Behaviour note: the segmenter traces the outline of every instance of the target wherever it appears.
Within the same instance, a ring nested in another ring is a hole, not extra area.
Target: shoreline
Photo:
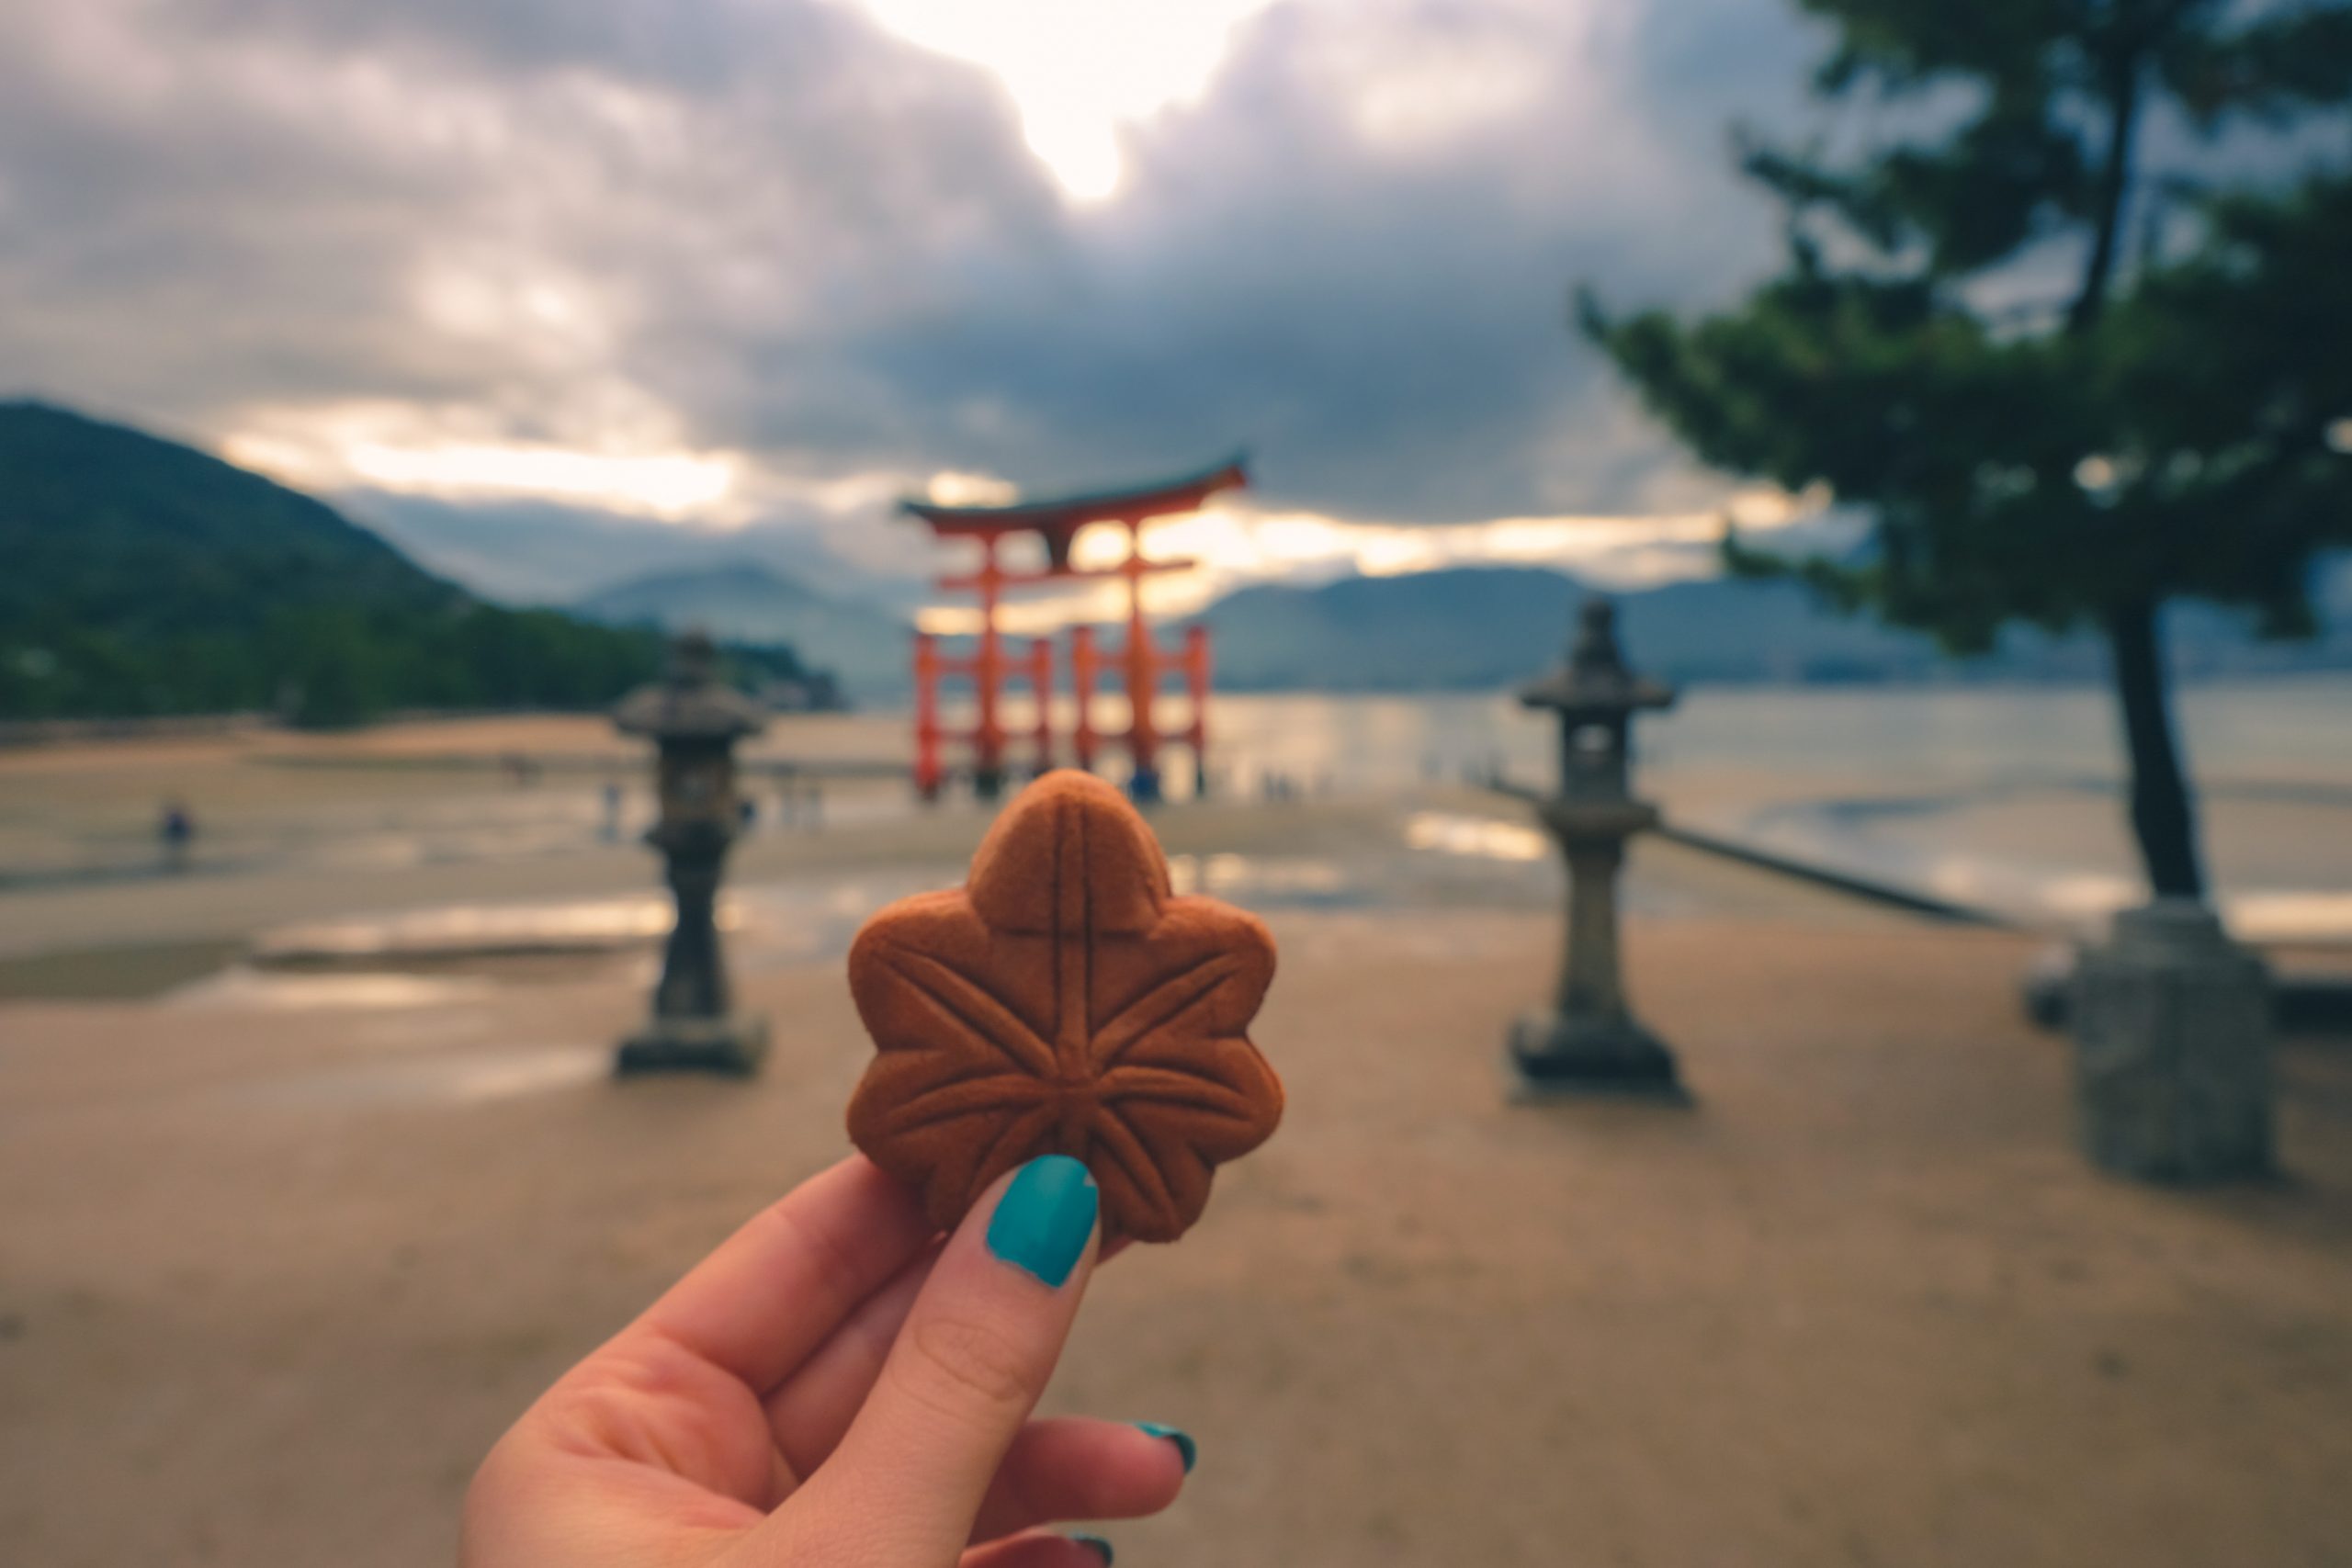
[[[0,961],[216,940],[345,910],[591,897],[652,886],[652,862],[635,840],[650,810],[644,753],[594,716],[537,716],[390,726],[358,732],[112,742],[0,754]],[[2113,795],[2062,765],[2020,778],[1970,748],[1998,711],[1919,728],[1938,749],[1871,761],[1814,743],[1836,717],[1811,701],[1787,737],[1780,711],[1738,705],[1657,719],[1635,786],[1660,805],[1671,831],[1754,863],[1928,913],[1970,915],[2060,935],[2086,930],[2132,894],[2137,866]],[[1448,728],[1463,714],[1483,726],[1510,718],[1501,704],[1276,703],[1235,698],[1211,717],[1227,787],[1206,802],[1171,802],[1160,818],[1205,852],[1282,840],[1307,823],[1326,860],[1385,863],[1405,852],[1466,885],[1486,876],[1510,897],[1527,863],[1550,859],[1518,807],[1478,786],[1444,783],[1444,758],[1472,755],[1490,732],[1508,736],[1516,775],[1539,779],[1550,761],[1543,725]],[[923,808],[901,782],[911,740],[898,719],[862,713],[781,720],[744,750],[743,776],[761,819],[734,859],[740,884],[779,882],[878,855],[903,862],[921,844],[950,861],[986,815],[967,798]],[[2210,776],[2202,803],[2216,885],[2247,938],[2269,946],[2352,945],[2352,737],[2319,734],[2262,762]],[[153,834],[157,797],[166,790],[188,801],[199,825],[190,871],[170,871]],[[1951,756],[1975,757],[1974,773],[1952,776]],[[1758,730],[1783,751],[1758,750],[1745,738]],[[603,792],[619,788],[617,818]]]
[[[0,755],[46,747],[247,735],[346,737],[423,725],[458,725],[554,718],[603,718],[605,708],[401,710],[346,727],[302,728],[259,711],[141,716],[94,716],[0,719]],[[2109,683],[2096,674],[1952,674],[1923,678],[1789,680],[1773,677],[1742,679],[1720,675],[1680,677],[1671,682],[1684,694],[2109,694]],[[1339,701],[1513,700],[1521,680],[1516,679],[1493,684],[1399,687],[1219,685],[1215,696]],[[2264,691],[2296,685],[2344,686],[2352,698],[2352,659],[2343,662],[2271,671],[2175,671],[2172,689],[2177,694]],[[906,696],[900,694],[856,703],[842,709],[779,711],[778,721],[829,717],[907,719],[912,712]]]

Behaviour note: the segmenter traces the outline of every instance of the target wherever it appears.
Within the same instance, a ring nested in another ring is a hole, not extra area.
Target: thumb
[[[950,1239],[899,1332],[869,1397],[839,1445],[812,1479],[758,1531],[789,1544],[774,1561],[856,1564],[860,1568],[923,1568],[953,1562],[966,1544],[995,1474],[1049,1379],[1064,1345],[1093,1261],[1100,1190],[1083,1164],[1066,1156],[1045,1156],[1023,1165],[986,1196]]]

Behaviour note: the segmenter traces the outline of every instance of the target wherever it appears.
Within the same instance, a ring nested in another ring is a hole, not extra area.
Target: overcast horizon
[[[1730,123],[1791,124],[1818,38],[1784,0],[1550,4],[1529,0],[1144,0],[1116,9],[1054,0],[976,6],[947,0],[532,0],[486,8],[439,0],[391,9],[350,0],[5,0],[18,45],[0,69],[0,386],[187,439],[335,501],[439,570],[507,598],[561,600],[644,570],[750,554],[838,591],[902,593],[941,564],[921,530],[889,516],[901,494],[1048,492],[1152,479],[1249,448],[1255,488],[1156,543],[1207,564],[1154,589],[1175,610],[1238,582],[1496,560],[1567,567],[1629,583],[1709,570],[1721,510],[1769,523],[1804,509],[1698,471],[1655,429],[1565,319],[1569,288],[1589,281],[1623,305],[1726,300],[1777,259],[1779,216],[1731,170]]]

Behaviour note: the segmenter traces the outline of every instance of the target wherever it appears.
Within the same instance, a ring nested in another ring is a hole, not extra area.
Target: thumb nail
[[[1069,1277],[1093,1229],[1099,1205],[1099,1190],[1084,1164],[1067,1156],[1048,1155],[1031,1160],[1017,1172],[990,1219],[985,1237],[989,1252],[1051,1287],[1059,1287]]]

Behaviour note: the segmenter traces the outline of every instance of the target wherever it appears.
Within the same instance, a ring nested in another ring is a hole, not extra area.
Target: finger
[[[978,1547],[962,1555],[958,1568],[1108,1568],[1114,1559],[1110,1543],[1099,1537],[1084,1534],[1060,1535],[1043,1532],[1034,1532]]]
[[[939,1247],[925,1247],[848,1315],[832,1335],[775,1389],[764,1401],[769,1426],[777,1449],[794,1475],[811,1476],[834,1449],[871,1392],[899,1330],[936,1262]]]
[[[972,1538],[984,1541],[1052,1523],[1148,1517],[1168,1507],[1180,1494],[1188,1468],[1179,1444],[1133,1425],[1089,1418],[1057,1418],[1030,1422],[1010,1448],[978,1514]]]
[[[1084,1165],[1067,1156],[1046,1155],[1001,1179],[947,1243],[910,1312],[871,1393],[828,1462],[763,1529],[754,1561],[872,1565],[876,1568],[951,1561],[965,1545],[994,1476],[1047,1382],[1066,1339],[1091,1268],[1101,1194]]]
[[[653,1304],[625,1334],[659,1332],[763,1393],[798,1366],[860,1303],[883,1285],[932,1238],[933,1229],[906,1189],[858,1155],[817,1175],[746,1224]]]
[[[936,1246],[923,1250],[848,1315],[832,1336],[768,1394],[764,1403],[777,1448],[795,1475],[808,1477],[831,1453],[869,1394],[891,1347],[937,1256]],[[1097,1269],[1131,1245],[1123,1236],[1102,1248],[1094,1263]]]

